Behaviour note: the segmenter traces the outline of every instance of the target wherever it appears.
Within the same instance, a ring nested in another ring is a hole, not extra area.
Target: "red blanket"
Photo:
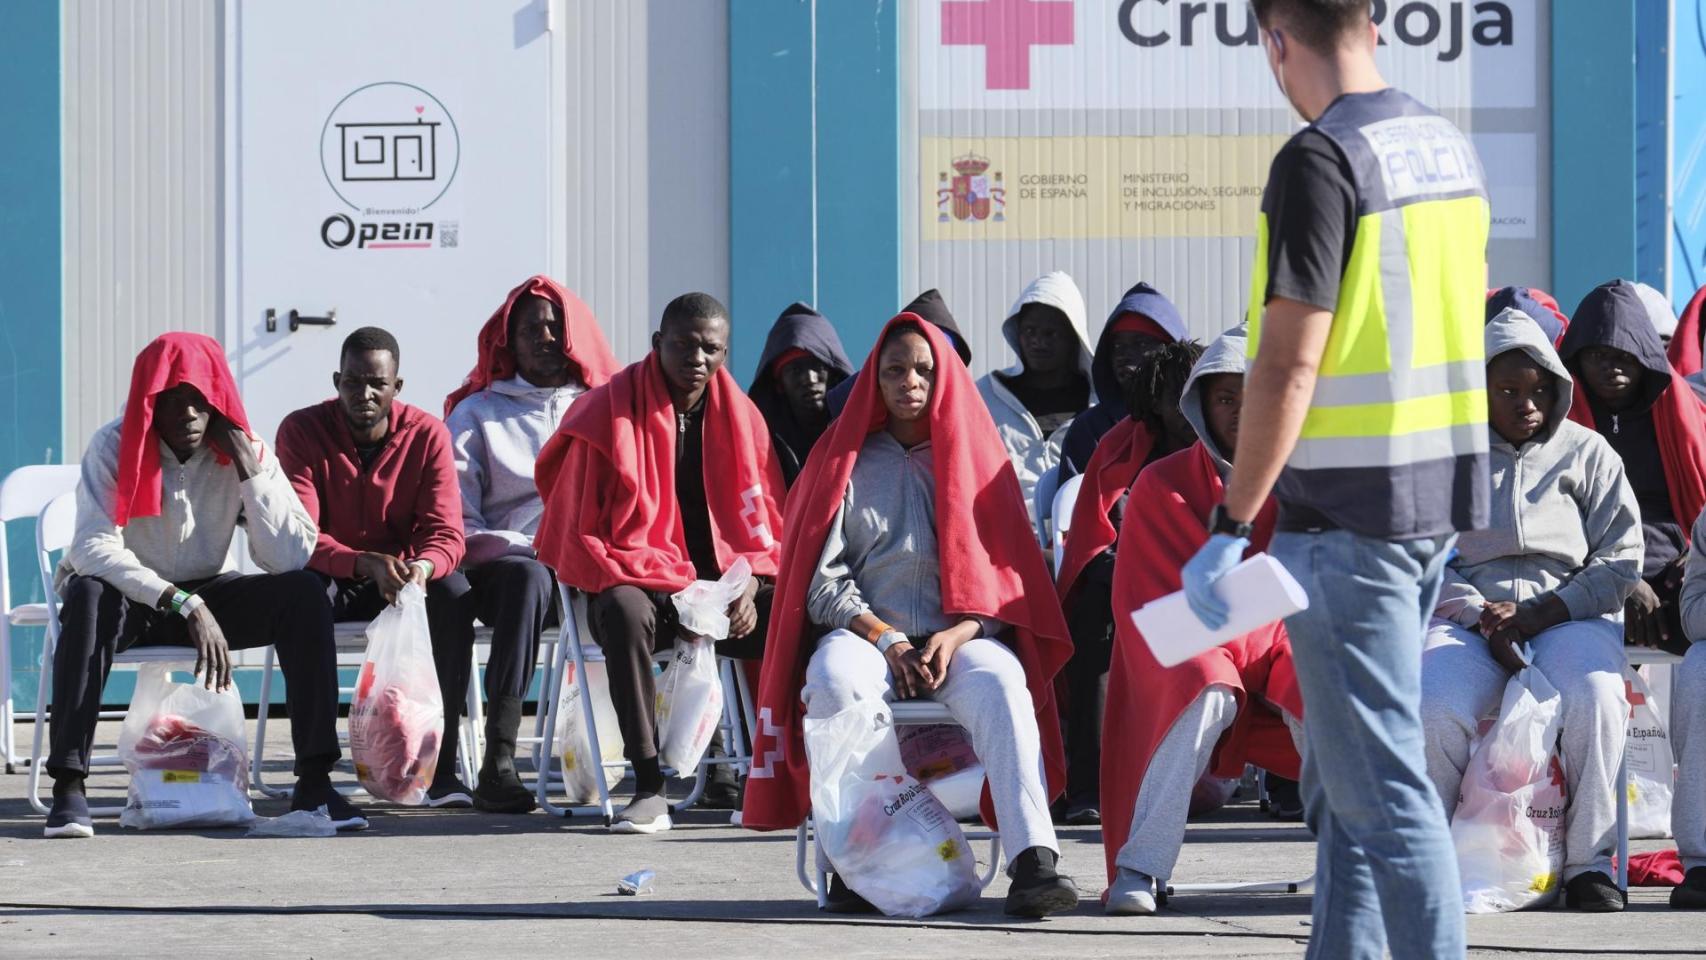
[[[608,383],[578,398],[540,454],[534,474],[545,507],[534,542],[540,560],[553,568],[563,583],[591,594],[624,584],[672,593],[697,579],[688,551],[675,488],[676,412],[655,353],[645,359],[620,371]],[[756,575],[774,576],[779,568],[784,486],[766,422],[726,369],[719,369],[706,387],[703,442],[705,487],[718,565],[725,570],[738,556],[746,557]]]
[[[1671,382],[1653,403],[1652,417],[1673,512],[1684,533],[1688,534],[1706,502],[1706,410],[1681,374],[1672,369]],[[1579,378],[1576,382],[1568,418],[1590,428],[1595,428],[1594,418]]]
[[[1138,420],[1128,417],[1121,420],[1103,436],[1086,467],[1072,515],[1056,580],[1059,597],[1067,603],[1078,577],[1092,560],[1117,542],[1119,534],[1110,516],[1113,506],[1132,484],[1149,457],[1154,442],[1149,428]]]
[[[936,327],[904,312],[889,322],[918,324],[935,356],[936,380],[929,407],[935,468],[935,504],[943,611],[997,619],[1011,627],[1010,645],[1024,667],[1040,733],[1049,795],[1057,796],[1064,786],[1064,760],[1051,682],[1072,652],[1065,620],[1051,587],[1046,565],[1027,524],[1023,494],[993,422],[964,364],[954,361],[954,347]],[[844,411],[814,448],[794,489],[811,492],[791,499],[785,527],[782,575],[777,583],[759,692],[754,764],[746,791],[743,825],[756,830],[794,829],[809,812],[809,771],[802,738],[800,691],[816,632],[808,621],[805,599],[830,527],[841,504],[857,457],[868,436],[886,424],[886,410],[877,392],[879,338],[853,388]],[[986,821],[994,822],[986,788],[982,804]]]
[[[478,359],[462,385],[446,397],[443,414],[447,418],[458,403],[471,394],[488,388],[492,382],[511,378],[517,373],[513,353],[508,345],[509,315],[516,301],[524,295],[531,294],[555,303],[564,320],[564,334],[561,342],[563,353],[577,369],[576,376],[589,389],[605,384],[620,368],[590,308],[574,294],[548,276],[535,275],[510,291],[503,304],[483,325],[478,336]]]
[[[1251,693],[1301,718],[1303,707],[1282,623],[1270,625],[1169,669],[1158,664],[1128,613],[1181,587],[1180,569],[1207,539],[1206,518],[1223,496],[1223,483],[1206,448],[1200,442],[1144,468],[1133,487],[1131,501],[1144,507],[1126,513],[1116,556],[1113,593],[1116,632],[1106,698],[1104,730],[1119,733],[1102,750],[1101,809],[1108,877],[1112,882],[1118,850],[1127,842],[1132,812],[1151,757],[1180,714],[1212,683],[1230,687],[1239,703],[1236,721],[1217,747],[1209,772],[1222,777],[1238,776],[1248,760],[1284,777],[1297,778],[1300,760],[1281,717],[1269,709],[1251,709]],[[1251,553],[1267,548],[1277,509],[1270,498],[1257,518]]]
[[[129,392],[122,421],[112,521],[122,527],[133,517],[160,516],[162,488],[159,440],[151,428],[157,395],[182,384],[192,384],[215,411],[253,437],[239,393],[221,346],[210,337],[188,333],[168,333],[156,338],[141,351],[134,362]],[[229,463],[228,458],[216,452],[217,463]]]
[[[1702,310],[1706,303],[1706,286],[1702,286],[1693,296],[1678,319],[1678,324],[1667,349],[1667,355],[1676,371],[1686,378],[1702,370]]]

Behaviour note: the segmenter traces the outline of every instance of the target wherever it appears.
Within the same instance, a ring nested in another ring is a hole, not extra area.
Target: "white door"
[[[340,343],[351,330],[370,325],[388,328],[400,341],[406,400],[439,415],[444,397],[474,363],[476,330],[517,282],[534,273],[563,274],[564,112],[552,93],[562,88],[562,31],[553,29],[551,0],[503,4],[449,0],[296,0],[287,3],[231,1],[227,9],[226,343],[255,429],[270,442],[283,415],[329,397]]]

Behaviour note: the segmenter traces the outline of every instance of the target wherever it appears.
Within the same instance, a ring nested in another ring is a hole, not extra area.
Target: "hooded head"
[[[1181,396],[1180,410],[1224,474],[1229,468],[1236,441],[1244,378],[1247,368],[1247,331],[1242,323],[1226,331],[1210,343],[1192,369]]]
[[[1663,342],[1668,343],[1678,328],[1678,318],[1667,297],[1660,291],[1645,283],[1634,283],[1635,290],[1645,307],[1654,328]]]
[[[900,313],[911,313],[931,323],[946,334],[955,351],[966,365],[970,366],[973,354],[966,339],[938,289],[932,288],[923,292],[901,309]]]
[[[1516,447],[1533,439],[1544,440],[1555,434],[1567,417],[1572,399],[1572,378],[1542,327],[1523,311],[1509,307],[1498,314],[1485,328],[1489,422],[1495,444],[1500,439]]]
[[[1118,404],[1123,410],[1125,393],[1144,357],[1159,345],[1184,339],[1187,333],[1182,317],[1173,303],[1148,283],[1139,282],[1128,290],[1110,314],[1097,343],[1092,364],[1092,382],[1100,402]]]
[[[1610,413],[1636,412],[1649,408],[1671,384],[1671,367],[1646,305],[1633,282],[1619,279],[1598,286],[1587,295],[1577,309],[1557,352],[1570,373],[1580,382],[1589,398]]]
[[[235,381],[218,342],[201,334],[167,333],[150,342],[136,357],[122,418],[112,517],[114,523],[122,527],[133,517],[159,516],[162,504],[160,446],[163,441],[182,457],[205,443],[213,417],[220,416],[253,437]],[[215,447],[216,461],[222,464],[229,460]]]
[[[1087,333],[1086,310],[1082,296],[1072,278],[1064,272],[1055,271],[1037,278],[1027,286],[1012,306],[1002,327],[1003,336],[1019,358],[1017,364],[1006,371],[1010,375],[1017,375],[1032,367],[1040,367],[1045,363],[1078,370],[1089,380],[1091,369],[1091,352]]]
[[[478,358],[463,383],[445,399],[444,414],[447,418],[461,400],[500,381],[509,379],[521,372],[515,350],[525,349],[554,358],[559,353],[571,377],[589,389],[602,385],[620,368],[590,308],[569,290],[548,277],[535,274],[507,293],[505,301],[480,329],[477,342]]]
[[[797,302],[785,309],[771,329],[748,393],[772,430],[789,448],[790,453],[803,459],[828,421],[827,394],[852,374],[851,364],[830,321],[811,307]]]
[[[1531,318],[1549,338],[1549,342],[1556,344],[1568,326],[1568,320],[1559,309],[1555,300],[1544,291],[1535,288],[1519,286],[1507,286],[1489,292],[1486,308],[1485,320],[1489,323],[1507,308],[1514,308]]]

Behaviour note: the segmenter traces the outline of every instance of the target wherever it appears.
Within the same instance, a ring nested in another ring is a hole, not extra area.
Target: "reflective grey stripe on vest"
[[[1379,403],[1390,403],[1406,399],[1484,389],[1484,368],[1480,360],[1466,360],[1407,370],[1399,369],[1391,373],[1344,375],[1318,379],[1312,402],[1312,407],[1327,407]]]
[[[1488,452],[1488,438],[1485,424],[1472,424],[1389,436],[1306,438],[1299,439],[1287,467],[1306,470],[1367,467],[1399,468],[1419,463]]]

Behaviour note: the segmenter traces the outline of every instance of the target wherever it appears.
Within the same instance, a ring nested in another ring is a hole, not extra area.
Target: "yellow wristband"
[[[879,641],[883,634],[894,629],[893,627],[886,623],[879,620],[876,627],[869,631],[867,635],[867,641],[875,645]]]

